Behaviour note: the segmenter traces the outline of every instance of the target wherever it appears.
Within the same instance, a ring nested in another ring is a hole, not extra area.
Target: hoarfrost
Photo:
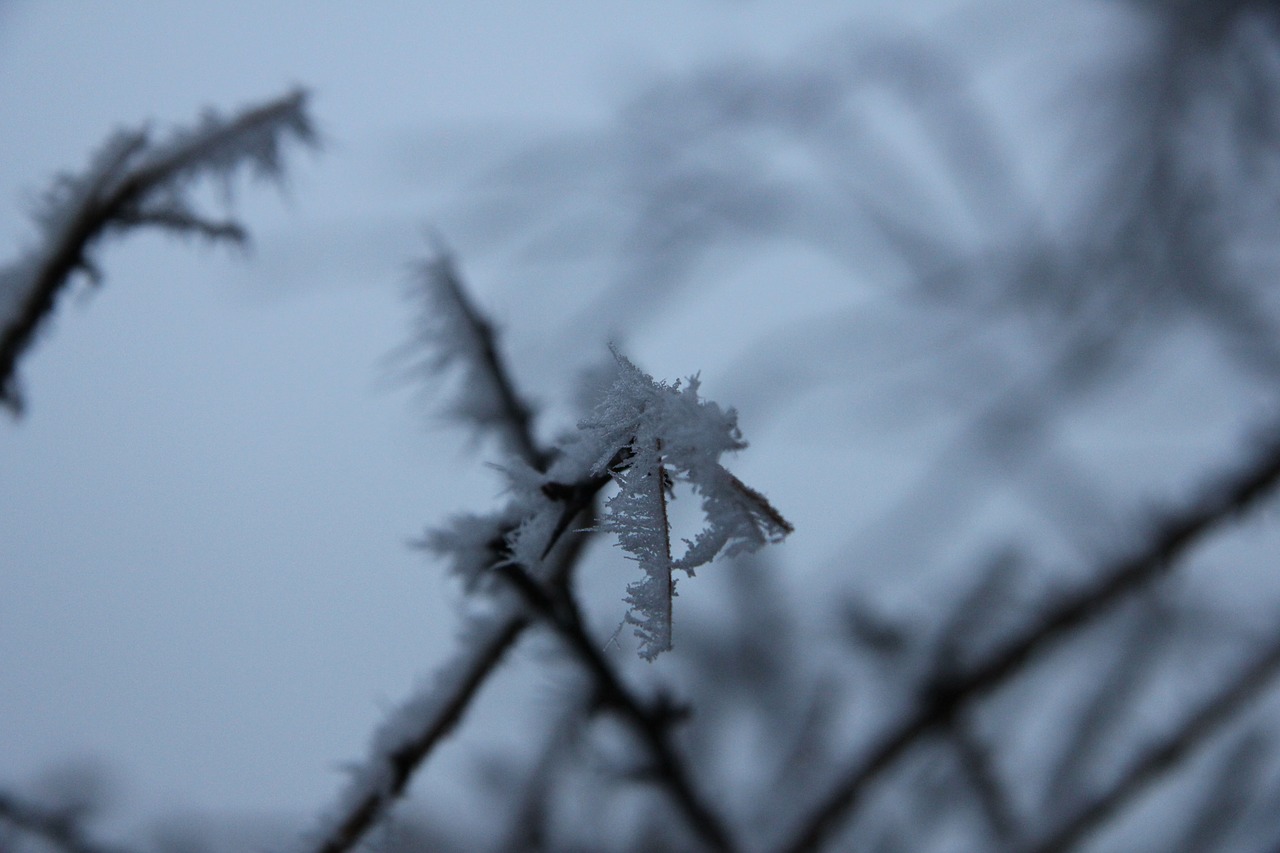
[[[642,568],[642,579],[627,585],[627,622],[635,626],[642,656],[650,660],[672,647],[672,600],[676,594],[675,569],[690,574],[719,555],[751,552],[790,533],[792,528],[761,494],[742,483],[719,462],[725,452],[746,448],[734,411],[700,398],[698,377],[673,384],[657,382],[615,351],[618,371],[612,386],[576,434],[567,440],[546,474],[520,464],[508,472],[513,497],[505,510],[492,517],[463,516],[428,537],[430,549],[450,558],[454,571],[471,590],[500,562],[511,561],[538,579],[546,580],[542,563],[549,547],[564,531],[566,504],[548,497],[544,491],[603,477],[612,478],[620,488],[605,504],[605,516],[596,529],[616,534],[619,546]],[[687,484],[700,498],[705,523],[678,559],[673,557],[667,506],[677,483]],[[465,331],[441,343],[440,359],[474,364],[476,341]],[[444,298],[442,311],[457,310],[458,301]],[[478,379],[468,386],[483,386]]]
[[[474,692],[510,643],[513,630],[523,619],[514,608],[497,606],[468,615],[458,642],[464,651],[428,678],[406,700],[381,723],[372,736],[367,760],[348,769],[349,781],[332,809],[321,816],[318,825],[301,842],[306,848],[347,849],[338,842],[363,833],[365,823],[384,810],[387,804],[401,795],[421,757],[454,728]]]
[[[232,220],[211,219],[196,209],[189,192],[194,181],[210,176],[228,188],[230,179],[245,165],[259,177],[282,178],[282,152],[287,141],[315,144],[315,135],[305,108],[306,93],[297,91],[226,120],[208,112],[195,130],[177,132],[165,142],[153,143],[147,130],[114,133],[82,173],[58,175],[34,213],[40,241],[0,271],[0,402],[18,411],[21,402],[16,375],[17,364],[54,308],[58,297],[77,273],[85,273],[95,281],[101,278],[90,253],[105,235],[126,233],[140,227],[153,227],[181,234],[242,243],[247,239],[244,228]]]
[[[433,257],[420,265],[414,284],[424,295],[423,308],[418,318],[415,351],[422,342],[426,344],[427,356],[418,363],[430,373],[440,373],[453,366],[461,367],[460,390],[448,411],[456,420],[499,435],[518,458],[534,468],[544,468],[547,461],[533,442],[531,432],[532,413],[528,404],[519,397],[510,383],[508,371],[497,350],[495,329],[466,296],[453,258],[442,248],[438,248]]]
[[[672,647],[672,599],[676,593],[672,572],[677,568],[689,574],[722,552],[730,555],[754,551],[769,542],[777,542],[793,529],[760,493],[744,485],[720,464],[722,454],[745,448],[734,409],[722,410],[716,403],[700,399],[698,377],[690,377],[685,385],[659,383],[615,351],[620,373],[591,418],[578,425],[596,451],[592,473],[610,472],[620,489],[606,504],[606,516],[598,529],[618,534],[619,544],[645,573],[642,579],[627,586],[629,611],[626,617],[641,641],[640,655],[650,660]],[[705,524],[679,560],[672,557],[667,503],[677,482],[688,483],[701,497]]]

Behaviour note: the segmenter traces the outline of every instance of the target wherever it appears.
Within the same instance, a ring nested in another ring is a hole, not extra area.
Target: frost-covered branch
[[[498,348],[494,326],[475,306],[466,292],[452,256],[442,249],[419,267],[419,281],[425,300],[418,324],[420,336],[430,354],[423,365],[433,373],[458,365],[463,372],[461,393],[451,409],[454,416],[482,431],[497,431],[509,449],[531,467],[544,471],[549,460],[548,454],[536,443],[532,430],[532,409],[517,393],[509,370]]]
[[[567,585],[587,537],[567,535],[577,520],[579,534],[593,529],[618,533],[621,546],[654,577],[669,577],[674,567],[689,570],[723,553],[752,550],[789,532],[790,527],[759,493],[746,487],[718,464],[723,450],[745,447],[736,426],[736,416],[698,398],[696,379],[685,388],[657,383],[619,355],[619,376],[593,415],[553,453],[541,450],[533,440],[525,407],[498,406],[490,422],[528,439],[512,443],[519,456],[506,471],[509,481],[507,506],[489,515],[459,515],[448,527],[430,532],[422,544],[445,559],[469,592],[491,596],[493,611],[470,622],[462,653],[384,723],[374,737],[369,758],[356,771],[338,807],[323,819],[308,848],[323,853],[349,851],[385,814],[438,743],[457,724],[477,692],[535,615],[567,638],[600,690],[648,742],[661,777],[699,834],[716,849],[729,849],[727,830],[697,796],[655,714],[626,690],[585,634],[572,599]],[[489,325],[469,306],[456,277],[446,271],[445,310],[466,328],[432,335],[447,350],[440,364],[461,362],[467,372],[508,390],[507,400],[519,400],[490,336],[475,334]],[[702,493],[707,525],[680,561],[671,559],[666,514],[635,511],[632,504],[652,497],[654,482],[663,492],[671,486],[667,470]],[[665,613],[666,647],[670,646],[670,591],[640,596],[632,583],[629,600],[652,626],[655,612]],[[608,502],[605,522],[593,528],[595,495],[615,479],[620,493]],[[513,575],[528,582],[520,591],[526,606],[510,602],[510,586],[493,580]],[[529,591],[551,590],[564,604],[552,610]],[[655,632],[644,631],[642,653],[650,658],[658,652]],[[545,472],[534,463],[552,459]]]
[[[22,401],[16,374],[18,362],[29,348],[42,324],[52,315],[58,297],[79,272],[100,281],[92,250],[107,235],[122,235],[141,228],[152,228],[219,241],[245,242],[245,228],[233,221],[212,219],[196,209],[188,191],[198,179],[213,178],[228,188],[235,173],[248,168],[258,177],[279,181],[283,174],[283,151],[288,142],[316,145],[316,135],[306,108],[307,93],[299,91],[248,109],[229,119],[208,111],[196,127],[155,142],[147,130],[117,132],[81,174],[60,176],[45,196],[36,215],[42,242],[0,270],[0,404],[20,412]]]
[[[445,560],[468,593],[489,598],[482,615],[470,617],[461,653],[394,713],[375,733],[368,758],[354,772],[342,799],[311,836],[306,849],[330,853],[350,850],[382,819],[441,740],[455,727],[483,685],[534,616],[546,620],[569,639],[598,687],[647,738],[662,776],[701,836],[718,849],[728,849],[727,831],[697,797],[655,717],[627,692],[585,634],[576,613],[568,584],[587,536],[592,529],[619,533],[620,545],[654,577],[666,577],[666,589],[640,596],[634,583],[629,601],[648,618],[655,607],[664,611],[665,640],[658,649],[658,628],[641,636],[656,638],[641,649],[648,658],[670,645],[671,570],[691,570],[719,554],[753,550],[790,532],[790,527],[759,493],[745,486],[718,463],[723,451],[744,448],[734,414],[698,398],[696,379],[685,388],[657,383],[618,355],[618,379],[590,419],[553,451],[540,447],[533,433],[531,410],[518,393],[490,323],[468,297],[451,257],[442,251],[421,269],[427,307],[418,320],[418,338],[429,347],[423,363],[430,371],[461,370],[463,390],[453,412],[480,430],[496,430],[514,457],[503,470],[508,478],[508,502],[495,513],[458,515],[446,527],[430,531],[421,544]],[[672,560],[664,496],[672,485],[668,470],[701,492],[708,524],[680,561]],[[621,490],[608,504],[605,522],[595,527],[595,499],[600,490],[616,479]],[[564,603],[554,619],[551,608],[531,606],[530,590],[550,590]],[[512,574],[529,582],[521,602],[512,599],[512,587],[494,580]],[[655,513],[633,509],[633,504],[652,499],[657,482],[659,510]]]
[[[667,702],[649,703],[634,695],[586,632],[578,608],[565,588],[545,590],[517,565],[509,563],[502,567],[503,575],[519,593],[528,606],[554,629],[591,676],[599,703],[619,716],[643,744],[653,763],[649,777],[666,790],[698,836],[716,851],[731,851],[735,848],[725,824],[696,789],[672,741],[672,726],[682,715]]]
[[[351,780],[340,800],[307,840],[306,849],[329,853],[352,850],[402,795],[410,780],[437,744],[458,724],[473,698],[528,624],[528,618],[510,613],[484,619],[475,619],[462,634],[463,652],[399,707],[373,734],[369,759],[351,771]]]
[[[448,560],[452,572],[469,592],[492,592],[491,568],[507,559],[517,539],[538,550],[540,560],[548,560],[547,579],[553,581],[569,574],[576,563],[587,538],[575,536],[557,548],[575,518],[590,527],[596,493],[609,481],[606,476],[594,476],[568,487],[551,480],[536,484],[551,455],[537,444],[533,434],[531,409],[520,399],[505,362],[499,353],[493,328],[468,297],[451,257],[443,251],[421,268],[427,306],[418,321],[420,341],[430,349],[425,365],[435,372],[458,366],[464,371],[464,396],[454,407],[455,413],[481,429],[497,429],[519,461],[511,470],[514,497],[504,510],[490,515],[458,515],[448,527],[431,531],[420,545]],[[526,609],[498,595],[489,613],[471,617],[461,639],[461,651],[383,722],[373,736],[368,759],[353,769],[351,779],[337,804],[306,840],[305,849],[326,853],[351,851],[391,808],[441,740],[455,728],[482,687],[530,623]],[[534,546],[529,545],[537,518],[561,520],[538,526],[547,535]]]
[[[309,836],[303,848],[321,853],[343,853],[354,848],[383,817],[403,794],[411,780],[437,746],[457,726],[477,694],[531,622],[524,607],[499,597],[492,612],[470,618],[460,637],[460,652],[386,719],[374,733],[367,759],[352,770],[350,781],[340,799]],[[478,575],[502,558],[505,536],[515,533],[515,523],[499,530],[496,539],[454,538],[449,533],[429,538],[424,546],[442,553],[455,552],[454,570],[469,586],[482,583]],[[557,583],[575,567],[587,538],[582,536],[569,538],[558,549],[559,535],[545,547],[553,550],[549,580]],[[590,525],[595,492],[580,491],[564,502],[565,511]],[[476,517],[467,517],[463,526],[475,532],[482,528]]]
[[[1280,479],[1280,440],[1272,439],[1249,463],[1206,489],[1198,500],[1180,512],[1171,512],[1156,524],[1148,538],[1129,555],[1098,572],[1096,581],[1051,607],[1042,617],[978,664],[937,684],[916,710],[887,732],[848,768],[780,850],[794,853],[819,849],[854,808],[869,785],[923,739],[945,727],[965,705],[1009,682],[1049,647],[1105,613],[1120,600],[1157,579],[1204,538],[1275,491]]]

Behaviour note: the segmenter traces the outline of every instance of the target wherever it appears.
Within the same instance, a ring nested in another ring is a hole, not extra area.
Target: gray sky
[[[541,132],[602,124],[633,83],[733,53],[780,55],[844,16],[846,3],[627,2],[267,3],[80,2],[8,3],[0,16],[0,110],[10,131],[0,138],[0,254],[11,257],[30,237],[28,202],[59,169],[78,169],[111,129],[151,120],[159,130],[189,121],[208,105],[227,111],[304,84],[328,144],[323,154],[295,156],[285,199],[262,187],[241,187],[236,210],[256,238],[250,256],[147,236],[106,248],[104,289],[64,301],[50,330],[21,368],[30,409],[21,421],[0,420],[0,560],[0,784],[22,788],[53,763],[91,755],[124,782],[121,814],[134,821],[173,811],[288,811],[302,816],[329,803],[339,784],[338,763],[360,756],[382,709],[449,650],[452,592],[406,540],[451,512],[490,506],[498,486],[458,431],[433,429],[429,409],[386,381],[385,355],[405,337],[409,312],[399,296],[406,263],[421,252],[420,229],[459,186],[433,186],[410,168],[417,141],[464,131],[470,141],[494,130],[492,152],[479,145],[472,163]],[[653,372],[698,370],[715,343],[676,330],[635,344],[642,353],[670,355]],[[500,299],[501,285],[476,284]]]
[[[520,376],[552,414],[565,411],[576,367],[604,354],[605,327],[575,333],[564,318],[602,282],[525,280],[511,258],[486,254],[474,233],[449,231],[487,167],[548,135],[608,127],[620,103],[647,82],[732,56],[789,57],[845,24],[852,4],[869,20],[928,20],[953,2],[546,2],[80,2],[0,3],[0,232],[0,263],[33,238],[25,214],[55,171],[80,168],[112,129],[151,120],[159,131],[189,122],[207,105],[225,112],[305,85],[327,147],[293,157],[287,191],[241,185],[234,210],[255,237],[249,255],[147,235],[105,248],[103,289],[72,294],[21,369],[29,409],[22,421],[0,420],[0,787],[24,788],[63,759],[98,758],[122,783],[117,829],[133,830],[166,813],[286,813],[300,824],[335,798],[342,762],[360,758],[379,717],[450,652],[456,590],[407,541],[454,512],[491,509],[501,486],[465,433],[440,425],[427,399],[393,380],[387,354],[406,339],[413,309],[401,298],[408,263],[424,253],[423,228],[442,226],[482,302],[504,328]],[[860,279],[822,253],[789,246],[749,249],[678,294],[656,321],[626,331],[626,352],[659,379],[701,371],[707,397],[739,407],[751,448],[730,465],[796,522],[798,531],[778,553],[793,589],[855,588],[848,554],[878,560],[876,535],[847,552],[853,526],[929,504],[930,465],[992,393],[1035,372],[1044,326],[998,316],[966,338],[926,312],[863,301]],[[1177,330],[1137,352],[1108,393],[1078,396],[1045,430],[1046,464],[1021,480],[1069,504],[1054,459],[1098,489],[1083,502],[1115,532],[1114,508],[1173,493],[1230,453],[1257,409],[1210,343],[1195,330]],[[1037,75],[1084,45],[1106,50],[1116,3],[1002,3],[971,32],[944,28],[954,45],[991,54],[977,88],[1001,103],[996,125],[1018,146],[1031,204],[1046,190],[1058,150],[1029,143],[1028,104],[1046,96]],[[1039,495],[1013,488],[978,506],[959,505],[958,532],[921,537],[933,564],[971,566],[978,549],[1020,530],[1044,561],[1088,568],[1101,533],[1069,544],[1045,535]],[[794,377],[769,370],[778,351],[844,382],[844,395],[787,396]],[[616,554],[584,583],[621,618],[629,563]],[[714,566],[682,585],[678,608],[695,613],[715,592]],[[946,584],[911,584],[908,565],[899,586],[936,604],[955,594]],[[466,727],[502,743],[501,709],[487,709]],[[879,384],[858,385],[843,358],[856,351]],[[962,475],[986,482],[986,458],[954,460]],[[952,185],[907,201],[932,215]],[[461,767],[460,751],[444,748],[427,773]],[[884,535],[913,540],[915,518]],[[763,417],[770,394],[788,404]],[[927,224],[947,234],[946,212]]]

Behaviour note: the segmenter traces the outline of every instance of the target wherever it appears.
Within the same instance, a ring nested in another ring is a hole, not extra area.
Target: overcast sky
[[[953,439],[950,400],[974,404],[1037,368],[1040,326],[977,324],[968,340],[928,313],[862,316],[856,276],[818,251],[750,246],[737,266],[712,255],[697,280],[647,323],[614,329],[579,310],[608,282],[530,276],[463,224],[470,192],[502,188],[485,174],[505,158],[545,140],[612,126],[621,105],[649,83],[726,59],[804,56],[856,13],[871,26],[948,22],[938,32],[972,53],[1023,53],[1023,65],[988,63],[977,87],[1001,104],[994,123],[1017,148],[1032,211],[1054,149],[1030,143],[1016,115],[1038,96],[1035,74],[1075,51],[1116,47],[1115,3],[999,3],[1000,14],[945,18],[964,2],[740,2],[728,0],[357,2],[0,1],[0,264],[34,239],[27,213],[57,170],[80,168],[112,129],[149,123],[160,134],[212,107],[224,113],[306,86],[324,150],[293,152],[286,189],[240,184],[233,209],[254,236],[248,254],[145,234],[104,249],[102,289],[77,288],[19,370],[29,408],[20,420],[0,419],[0,789],[32,790],[41,774],[67,760],[96,759],[119,781],[116,831],[132,837],[166,814],[281,814],[301,828],[342,786],[341,763],[360,758],[379,718],[451,651],[457,591],[409,541],[454,512],[492,508],[502,483],[484,464],[493,449],[440,422],[428,393],[399,379],[389,354],[408,337],[413,310],[403,296],[409,264],[425,252],[424,231],[436,227],[454,244],[475,294],[503,328],[519,377],[553,420],[567,412],[576,368],[604,357],[606,337],[617,334],[641,367],[666,380],[701,370],[707,396],[740,408],[750,448],[731,464],[799,527],[778,554],[790,582],[853,586],[857,579],[832,571],[835,550],[893,509],[928,507],[938,445]],[[1042,494],[1007,493],[991,507],[960,507],[959,534],[920,538],[958,566],[970,539],[993,543],[1009,527],[1035,538],[1035,499],[1071,500],[1059,474],[1075,472],[1097,489],[1083,502],[1108,533],[1118,526],[1102,494],[1182,494],[1190,479],[1236,446],[1241,424],[1256,420],[1210,344],[1186,330],[1149,344],[1109,397],[1080,395],[1044,435],[1047,465],[1025,476]],[[768,414],[761,400],[788,399],[795,377],[769,370],[780,349],[816,372],[856,350],[888,377],[879,387],[849,386],[843,399],[807,399]],[[615,553],[616,573],[587,579],[621,621],[627,564]],[[949,184],[910,199],[945,236]],[[911,383],[913,334],[940,369]],[[681,587],[680,608],[695,608],[713,568]],[[887,533],[905,539],[909,571],[914,517]],[[446,747],[427,773],[464,764]],[[984,482],[981,461],[945,460]],[[483,716],[466,729],[502,741]],[[1046,563],[1062,542],[1034,541]],[[953,590],[934,584],[919,593],[945,599]]]
[[[250,255],[147,236],[109,247],[102,256],[106,287],[68,299],[21,370],[29,408],[23,419],[0,425],[0,785],[22,789],[58,762],[92,756],[121,780],[121,814],[134,823],[172,812],[284,812],[303,816],[329,803],[342,779],[335,767],[360,755],[380,713],[448,652],[452,622],[449,587],[406,541],[450,512],[489,506],[498,487],[462,434],[437,427],[426,404],[387,379],[386,354],[405,338],[409,313],[400,296],[406,263],[422,252],[421,232],[460,190],[433,182],[454,162],[464,171],[544,133],[604,124],[624,96],[648,78],[735,54],[778,56],[821,34],[846,15],[848,3],[624,2],[261,3],[9,2],[0,5],[0,110],[9,131],[0,136],[0,256],[12,256],[33,237],[25,213],[56,170],[79,168],[111,129],[149,122],[159,130],[189,121],[208,105],[226,112],[301,85],[310,89],[326,150],[292,157],[288,192],[241,186],[235,210],[255,235]],[[709,367],[700,359],[715,343],[676,332],[687,346],[636,342],[684,373]],[[428,151],[446,157],[451,137],[466,143],[434,166],[413,160]],[[477,281],[477,289],[499,300],[504,283]],[[506,308],[503,323],[517,326],[519,308]]]

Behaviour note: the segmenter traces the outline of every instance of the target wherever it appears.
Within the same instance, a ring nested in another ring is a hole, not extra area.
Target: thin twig
[[[953,721],[950,731],[961,770],[970,781],[982,811],[997,839],[1005,846],[1015,844],[1021,833],[1020,824],[1010,797],[991,756],[991,750],[972,729],[971,725],[962,716]]]
[[[185,139],[159,147],[151,146],[145,131],[117,136],[106,156],[95,163],[74,209],[54,211],[60,223],[46,238],[47,244],[37,252],[0,271],[9,279],[0,283],[18,289],[18,304],[12,315],[0,320],[0,402],[18,412],[22,400],[15,383],[16,364],[32,342],[41,323],[52,313],[57,297],[79,269],[97,277],[89,252],[97,241],[108,232],[147,225],[201,233],[210,238],[243,242],[246,232],[235,223],[207,221],[183,208],[176,198],[162,198],[158,209],[146,207],[157,194],[172,193],[177,185],[203,171],[225,173],[235,163],[252,157],[227,152],[237,141],[277,136],[287,132],[303,143],[314,144],[315,134],[305,110],[306,92],[298,91],[241,113],[237,118],[220,124],[209,118],[207,127]],[[259,162],[259,171],[278,170],[280,164]],[[265,154],[272,162],[275,154]]]
[[[560,767],[564,764],[583,733],[585,710],[580,702],[570,702],[568,707],[550,733],[545,746],[523,786],[523,795],[510,820],[505,841],[494,849],[507,853],[530,853],[549,850],[549,815],[554,787],[554,778]]]
[[[1089,702],[1077,715],[1067,731],[1061,755],[1049,775],[1042,802],[1055,806],[1053,813],[1060,814],[1074,810],[1082,802],[1086,770],[1101,755],[1126,709],[1136,706],[1135,699],[1154,672],[1154,662],[1170,640],[1169,616],[1153,602],[1145,599],[1137,602],[1143,609],[1125,625],[1125,634],[1118,642],[1117,656],[1103,675]]]
[[[403,794],[409,783],[441,740],[450,733],[462,718],[479,691],[530,623],[529,617],[522,612],[512,612],[499,620],[487,638],[472,642],[464,654],[468,658],[462,665],[455,661],[449,668],[454,671],[461,665],[463,673],[452,682],[452,692],[437,705],[439,710],[428,719],[422,720],[417,732],[389,757],[389,777],[382,788],[365,792],[345,806],[343,813],[311,848],[318,853],[344,853],[354,848],[383,817]],[[557,582],[568,576],[576,565],[588,538],[585,534],[565,540],[550,576]],[[564,492],[567,512],[573,517],[584,518],[586,528],[591,525],[595,492],[583,489],[569,489]],[[562,532],[554,535],[549,550],[561,539]]]
[[[123,849],[94,843],[86,838],[82,825],[73,814],[41,807],[37,805],[20,799],[6,792],[0,791],[0,823],[7,823],[28,834],[41,838],[54,848],[65,853],[124,853]]]
[[[866,787],[916,744],[949,722],[963,706],[1005,684],[1054,643],[1099,616],[1125,596],[1156,579],[1205,536],[1274,491],[1280,479],[1280,442],[1271,442],[1250,464],[1222,478],[1186,510],[1169,514],[1142,547],[1098,573],[1096,582],[1055,605],[1039,620],[973,668],[935,686],[915,712],[889,731],[843,774],[780,850],[792,853],[818,850],[857,804]]]
[[[653,762],[652,779],[666,791],[699,837],[714,851],[731,851],[736,849],[725,825],[697,791],[671,739],[672,724],[680,717],[668,703],[649,704],[633,694],[585,631],[580,614],[569,593],[552,595],[515,563],[507,563],[501,571],[533,611],[552,627],[590,673],[600,702],[627,723],[648,751]]]
[[[1231,836],[1240,837],[1239,832],[1251,811],[1256,810],[1264,815],[1275,815],[1274,801],[1259,792],[1267,790],[1265,782],[1276,755],[1270,738],[1260,730],[1255,729],[1238,738],[1228,751],[1218,759],[1214,778],[1197,802],[1189,811],[1191,818],[1175,844],[1169,848],[1168,853],[1198,853],[1202,851],[1227,849]]]

